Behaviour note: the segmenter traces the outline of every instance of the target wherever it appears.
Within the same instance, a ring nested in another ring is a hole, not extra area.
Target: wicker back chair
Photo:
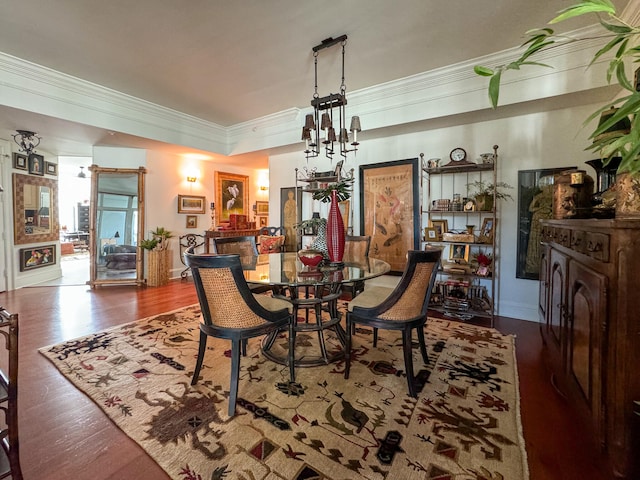
[[[246,343],[247,339],[275,332],[286,327],[289,331],[289,354],[288,361],[291,381],[295,380],[294,363],[293,359],[295,340],[294,322],[290,310],[290,304],[286,301],[259,295],[255,297],[247,286],[239,255],[195,255],[192,247],[184,253],[185,262],[191,269],[202,313],[203,323],[200,324],[200,335],[198,356],[191,384],[197,383],[203,362],[208,336],[227,339],[232,342],[231,380],[228,412],[230,417],[234,415],[238,389],[240,360],[240,349],[246,355]]]
[[[374,347],[377,346],[378,329],[397,330],[402,331],[404,359],[410,397],[416,397],[417,393],[413,371],[412,345],[411,338],[413,329],[417,330],[420,349],[424,363],[428,363],[424,333],[429,300],[440,263],[441,250],[418,251],[413,250],[408,252],[405,270],[397,286],[393,290],[376,287],[368,289],[349,303],[346,319],[347,325],[345,368],[344,378],[349,378],[351,354],[352,333],[356,324],[366,325],[374,328]]]
[[[219,254],[234,254],[239,255],[242,267],[248,270],[254,270],[256,266],[259,253],[257,247],[255,236],[238,236],[236,237],[227,237],[213,238],[213,252]],[[249,287],[253,293],[263,293],[272,290],[271,286],[254,284]]]
[[[355,262],[359,262],[368,257],[370,248],[371,236],[353,236],[347,235],[345,238],[345,247],[343,259],[347,264],[351,261]],[[342,289],[343,293],[347,292],[351,294],[351,298],[355,298],[360,293],[364,291],[366,282],[362,281],[343,283]]]

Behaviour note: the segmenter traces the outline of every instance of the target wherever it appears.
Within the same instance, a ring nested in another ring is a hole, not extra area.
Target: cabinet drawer
[[[587,232],[585,239],[585,248],[584,253],[597,260],[607,263],[609,262],[609,235],[599,233]]]

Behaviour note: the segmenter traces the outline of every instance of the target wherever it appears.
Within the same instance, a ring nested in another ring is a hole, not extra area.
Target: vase
[[[615,218],[640,218],[640,174],[631,174],[627,172],[617,175],[616,192],[616,197]]]
[[[329,261],[334,264],[340,264],[342,261],[344,253],[345,241],[345,233],[344,222],[339,207],[339,203],[337,197],[337,193],[335,190],[331,192],[331,204],[327,221],[327,248]]]

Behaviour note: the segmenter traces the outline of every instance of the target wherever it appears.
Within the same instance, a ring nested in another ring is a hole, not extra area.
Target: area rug
[[[489,329],[452,321],[429,318],[425,329],[430,363],[424,367],[418,349],[414,347],[414,365],[422,386],[418,399],[408,397],[400,334],[381,331],[377,348],[372,347],[372,331],[358,328],[354,340],[355,355],[348,381],[343,378],[344,362],[296,369],[296,383],[289,383],[288,368],[263,357],[259,338],[249,342],[247,356],[242,358],[238,405],[235,417],[227,417],[230,364],[230,343],[210,338],[200,381],[195,387],[190,385],[198,347],[200,311],[196,305],[134,322],[39,350],[68,379],[86,394],[130,437],[134,440],[175,480],[258,479],[340,479],[517,480],[529,478],[519,413],[519,397],[514,338]],[[318,338],[314,335],[298,334],[295,355],[310,355]],[[327,334],[329,349],[334,353],[340,348],[336,338]],[[276,341],[277,348],[286,348],[287,343],[284,333]]]

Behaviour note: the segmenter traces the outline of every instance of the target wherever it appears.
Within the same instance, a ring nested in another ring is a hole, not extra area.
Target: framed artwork
[[[269,213],[269,203],[266,201],[256,201],[256,207],[255,212],[256,210],[256,215],[268,215]]]
[[[449,260],[456,262],[464,262],[464,263],[468,262],[470,249],[470,244],[451,244],[449,247]]]
[[[493,242],[493,239],[495,227],[495,222],[497,222],[497,219],[491,218],[484,218],[482,226],[478,238],[479,242],[487,244]]]
[[[540,220],[552,218],[552,208],[553,188],[551,181],[554,175],[568,169],[573,169],[577,167],[566,167],[518,171],[518,203],[517,207],[518,227],[516,273],[516,278],[539,280],[540,262],[540,235],[541,231]]]
[[[45,169],[44,160],[44,156],[32,153],[28,158],[28,171],[30,174],[44,176]]]
[[[205,197],[203,196],[182,195],[178,195],[178,213],[205,214]]]
[[[426,227],[424,230],[425,233],[424,236],[425,241],[438,241],[441,236],[439,233],[439,230],[433,227]]]
[[[198,218],[197,215],[187,215],[186,218],[186,228],[197,228],[197,222]]]
[[[28,170],[28,160],[26,155],[14,152],[13,155],[13,168],[23,170]]]
[[[45,173],[49,175],[57,176],[57,164],[55,163],[49,162],[45,162]]]
[[[259,228],[266,227],[268,222],[268,217],[266,216],[258,216],[258,226]]]
[[[431,225],[429,226],[433,228],[436,230],[437,234],[437,239],[438,241],[442,240],[443,236],[443,232],[444,233],[448,232],[448,220],[444,219],[440,220],[431,220]]]
[[[400,274],[405,270],[407,250],[420,248],[421,227],[420,229],[419,186],[420,174],[418,158],[408,159],[359,166],[360,216],[360,234],[371,236],[370,256],[386,261],[391,265],[391,273]]]
[[[285,251],[294,252],[298,250],[298,237],[295,225],[301,223],[302,219],[302,187],[297,187],[297,192],[295,187],[285,187],[281,189],[281,217],[281,225],[284,229],[285,235]]]
[[[53,244],[43,246],[28,248],[24,248],[19,250],[20,259],[19,262],[21,272],[56,264],[56,246]]]
[[[249,202],[248,187],[249,176],[233,174],[215,171],[216,197],[216,213],[218,222],[228,222],[231,214],[248,215]]]

